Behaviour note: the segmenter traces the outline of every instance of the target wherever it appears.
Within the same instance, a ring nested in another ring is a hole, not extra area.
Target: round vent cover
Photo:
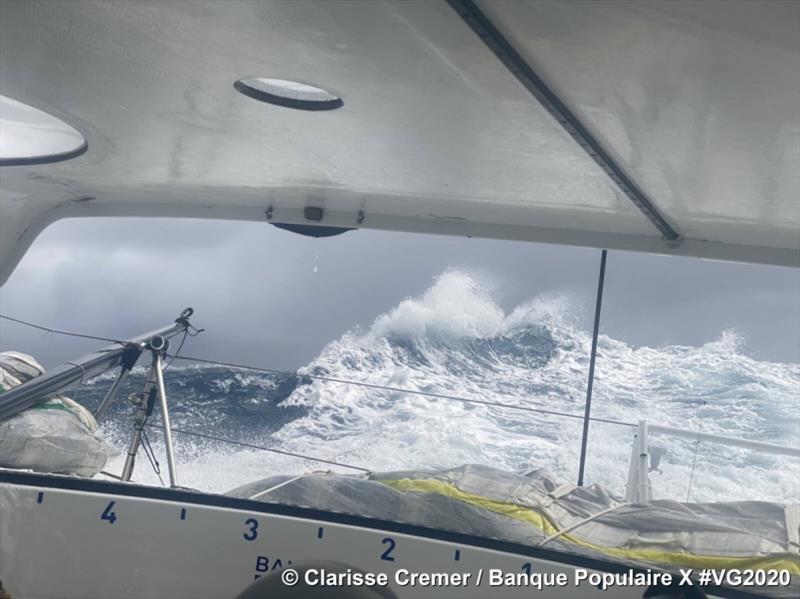
[[[243,94],[260,101],[287,107],[304,110],[332,110],[340,107],[344,104],[341,98],[323,89],[302,83],[287,80],[264,78],[239,79],[234,84],[235,89]]]

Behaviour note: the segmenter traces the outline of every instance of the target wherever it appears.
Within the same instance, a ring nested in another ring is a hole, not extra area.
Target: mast
[[[591,409],[591,405],[594,374],[601,308],[607,255],[607,250],[602,250],[595,311],[592,343],[590,361],[585,408],[580,459],[578,479],[577,486],[583,486],[584,480],[585,465]]]

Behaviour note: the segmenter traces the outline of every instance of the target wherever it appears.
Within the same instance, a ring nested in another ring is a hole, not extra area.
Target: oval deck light
[[[303,110],[332,110],[340,107],[344,104],[341,98],[323,89],[298,82],[278,79],[262,78],[238,79],[234,84],[234,88],[241,93],[257,100],[277,105]]]
[[[61,161],[76,157],[86,151],[88,143],[81,133],[63,121],[43,111],[13,99],[0,95],[0,166],[39,164]]]

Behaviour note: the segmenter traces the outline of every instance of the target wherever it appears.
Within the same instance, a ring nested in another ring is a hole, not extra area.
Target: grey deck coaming
[[[610,573],[645,572],[640,568],[549,549],[522,545],[510,542],[421,527],[416,525],[375,519],[356,515],[330,512],[309,508],[257,501],[195,491],[145,486],[134,484],[9,470],[0,468],[0,484],[16,485],[30,487],[40,490],[53,489],[158,500],[173,503],[218,507],[346,525],[378,531],[387,531],[458,544],[462,548],[471,546]],[[725,587],[708,586],[703,589],[714,596],[730,599],[762,599],[768,596]]]

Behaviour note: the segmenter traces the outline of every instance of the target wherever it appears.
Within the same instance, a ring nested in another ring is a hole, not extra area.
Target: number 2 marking
[[[113,510],[114,504],[115,506],[115,501],[111,501],[107,506],[103,512],[101,516],[101,520],[105,520],[112,524],[117,520],[117,516]]]
[[[390,537],[387,537],[382,540],[382,544],[388,545],[387,549],[381,554],[381,559],[387,561],[393,561],[396,559],[391,556],[392,551],[396,548],[396,543],[394,539]]]
[[[252,541],[256,539],[258,535],[258,528],[259,524],[257,520],[253,518],[245,520],[245,525],[249,526],[249,532],[243,534],[243,538],[248,541]]]

